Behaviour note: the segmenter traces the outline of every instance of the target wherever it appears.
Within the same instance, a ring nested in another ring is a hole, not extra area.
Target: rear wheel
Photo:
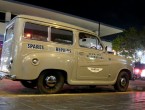
[[[31,81],[25,80],[21,80],[23,81],[20,81],[23,86],[29,88],[33,88],[37,86],[37,81],[35,80],[29,80]]]
[[[40,93],[46,94],[50,94],[57,93],[61,90],[64,84],[64,76],[62,75],[63,74],[57,71],[50,71],[48,72],[46,71],[41,74],[40,75],[38,79],[38,82],[37,86],[39,91],[40,91]]]
[[[120,91],[118,92],[123,92],[127,91],[129,83],[129,76],[127,72],[123,71],[119,74],[119,75],[117,79],[116,84],[114,86],[115,90]]]

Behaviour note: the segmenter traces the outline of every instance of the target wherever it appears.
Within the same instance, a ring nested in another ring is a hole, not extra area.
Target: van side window
[[[83,33],[79,33],[79,45],[82,47],[89,48],[93,48],[99,50],[103,50],[103,47],[100,42],[98,38],[95,36],[89,34]]]
[[[24,38],[34,40],[43,41],[47,41],[48,33],[48,28],[49,27],[36,24],[26,22],[28,23],[25,24],[24,33]]]
[[[73,32],[68,30],[61,29],[55,28],[52,27],[51,30],[51,41],[59,43],[68,44],[73,44]]]

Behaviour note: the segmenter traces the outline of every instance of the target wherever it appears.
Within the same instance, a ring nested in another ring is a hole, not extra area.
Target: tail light
[[[144,68],[141,72],[141,77],[145,77],[145,70]]]
[[[137,68],[134,68],[134,74],[140,74],[141,72],[141,70]]]

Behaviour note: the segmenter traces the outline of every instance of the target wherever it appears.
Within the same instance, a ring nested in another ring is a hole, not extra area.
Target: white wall
[[[112,43],[111,42],[103,41],[102,41],[105,47],[107,46],[107,48],[108,46],[107,51],[112,52]]]

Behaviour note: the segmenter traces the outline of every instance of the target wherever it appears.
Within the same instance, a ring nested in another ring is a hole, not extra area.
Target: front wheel
[[[58,93],[62,88],[64,84],[64,77],[61,72],[54,71],[50,71],[48,72],[46,71],[41,74],[40,75],[38,79],[38,82],[37,87],[40,92],[40,93],[45,94],[49,94]]]
[[[116,82],[114,86],[115,90],[120,91],[118,92],[123,92],[127,91],[129,83],[129,76],[127,72],[123,71],[119,74],[119,75]]]

